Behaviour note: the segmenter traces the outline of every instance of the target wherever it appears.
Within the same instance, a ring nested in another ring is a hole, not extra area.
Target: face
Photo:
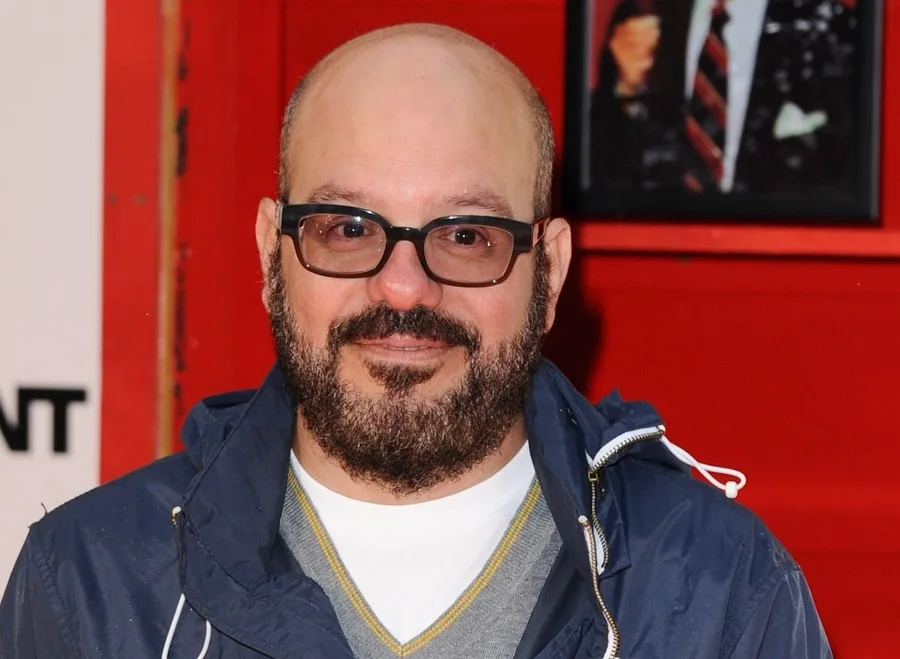
[[[519,256],[508,278],[498,286],[467,288],[438,284],[427,277],[411,244],[400,241],[382,271],[366,279],[336,279],[310,273],[299,264],[292,241],[272,235],[265,221],[260,247],[266,273],[269,309],[279,361],[298,402],[301,421],[325,453],[352,475],[409,494],[465,471],[498,448],[519,414],[539,352],[540,338],[548,325],[565,269],[545,267],[530,254]],[[435,217],[459,214],[506,216],[531,222],[536,157],[528,114],[501,86],[484,84],[484,66],[461,66],[444,50],[431,51],[409,42],[367,57],[365,72],[348,63],[334,67],[327,84],[317,84],[302,105],[295,127],[298,138],[292,157],[291,203],[311,202],[349,204],[375,210],[395,225],[420,227]],[[550,262],[567,261],[567,254],[551,253]]]
[[[279,248],[272,251],[268,272],[269,307],[277,358],[289,390],[296,400],[306,428],[315,438],[322,452],[355,478],[377,483],[398,494],[411,494],[458,476],[498,449],[520,411],[539,358],[548,297],[546,260],[540,251],[528,313],[521,328],[514,337],[490,349],[483,346],[480,331],[439,310],[421,306],[402,313],[382,303],[368,307],[350,317],[332,322],[325,350],[316,350],[294,319]],[[367,361],[368,377],[382,385],[382,394],[366,395],[338,375],[345,349],[359,342],[389,340],[400,335],[465,350],[467,365],[461,380],[437,397],[421,397],[415,391],[441,368],[439,363],[420,365],[375,358]]]

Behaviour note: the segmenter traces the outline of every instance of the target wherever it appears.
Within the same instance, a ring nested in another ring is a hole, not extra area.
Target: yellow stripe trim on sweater
[[[541,490],[536,478],[532,484],[523,502],[497,547],[479,574],[452,606],[424,631],[403,645],[398,642],[382,624],[372,611],[348,574],[314,508],[291,469],[289,473],[289,483],[335,576],[359,615],[379,640],[398,657],[407,657],[423,647],[447,629],[479,595],[502,564],[541,496]]]

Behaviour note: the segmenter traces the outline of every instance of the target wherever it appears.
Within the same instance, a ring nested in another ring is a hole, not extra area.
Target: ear
[[[273,249],[278,248],[279,232],[277,218],[277,204],[273,199],[263,198],[259,204],[255,227],[255,233],[261,269],[263,276],[262,301],[268,312],[268,304],[269,256]]]
[[[545,332],[549,332],[554,322],[557,304],[568,273],[572,255],[572,234],[570,226],[566,219],[559,217],[550,221],[547,226],[544,241],[549,263],[547,315],[545,325]]]

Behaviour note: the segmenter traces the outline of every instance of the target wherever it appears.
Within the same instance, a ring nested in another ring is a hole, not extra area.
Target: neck
[[[507,434],[497,451],[493,452],[472,468],[453,479],[442,482],[431,488],[408,494],[397,494],[382,483],[355,478],[348,474],[335,459],[324,454],[315,438],[306,428],[302,418],[298,416],[297,431],[292,448],[302,466],[311,477],[330,490],[351,498],[372,503],[395,505],[418,503],[442,498],[467,489],[491,477],[509,463],[526,442],[524,418],[520,416]]]

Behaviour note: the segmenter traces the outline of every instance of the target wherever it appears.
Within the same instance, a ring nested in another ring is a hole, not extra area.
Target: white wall
[[[49,509],[97,484],[99,471],[103,137],[104,0],[0,0],[0,405],[9,422],[18,423],[17,390],[21,387],[86,389],[87,402],[68,405],[68,453],[52,452],[52,415],[49,403],[32,405],[29,451],[15,453],[8,448],[9,438],[0,437],[0,588],[2,592],[29,524],[43,516],[42,504]]]

